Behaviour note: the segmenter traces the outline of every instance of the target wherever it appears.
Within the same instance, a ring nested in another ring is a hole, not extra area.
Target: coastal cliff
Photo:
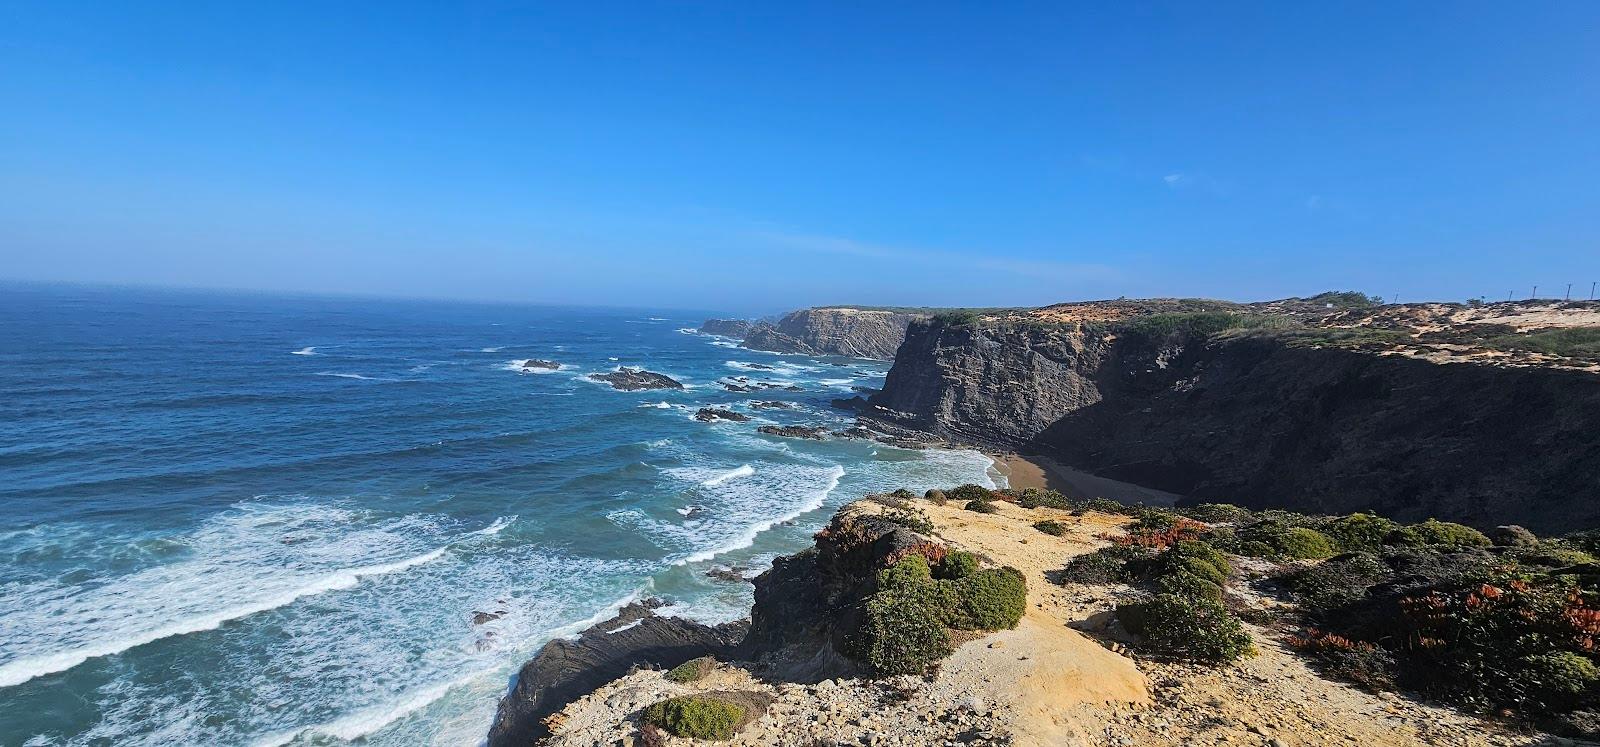
[[[750,321],[743,319],[708,319],[703,322],[699,329],[702,333],[739,339],[743,339],[749,332],[752,325]]]
[[[815,355],[835,355],[890,361],[904,339],[907,327],[913,321],[927,318],[926,314],[920,313],[847,307],[820,307],[794,311],[781,318],[777,324],[759,323],[752,327],[744,337],[743,346],[754,350]]]
[[[956,441],[1040,454],[1093,474],[1209,501],[1327,513],[1373,510],[1407,521],[1435,517],[1486,527],[1510,523],[1551,531],[1600,526],[1600,503],[1593,500],[1600,453],[1600,375],[1588,370],[1544,365],[1493,365],[1481,362],[1444,363],[1382,346],[1323,343],[1345,339],[1323,329],[1289,332],[1267,329],[1189,330],[1084,322],[1051,322],[1036,319],[923,320],[912,325],[881,393],[871,397],[867,423],[926,431]]]

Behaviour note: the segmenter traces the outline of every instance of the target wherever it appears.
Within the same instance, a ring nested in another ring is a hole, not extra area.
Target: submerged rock
[[[712,627],[679,618],[657,617],[651,609],[662,603],[630,603],[613,618],[588,628],[575,640],[557,639],[546,644],[518,673],[515,686],[501,699],[487,742],[488,747],[522,747],[549,736],[550,730],[543,721],[572,701],[637,668],[669,668],[703,655],[725,660],[739,656],[738,644],[749,624],[741,622]]]
[[[701,408],[696,412],[695,419],[702,422],[713,422],[719,420],[726,420],[736,422],[745,422],[750,420],[750,417],[730,410],[719,408]]]
[[[828,433],[827,429],[822,427],[802,426],[773,426],[769,425],[758,427],[758,432],[765,434],[783,437],[817,440],[823,440]]]
[[[589,378],[607,383],[617,390],[628,391],[659,389],[684,389],[683,384],[666,375],[635,368],[622,368],[617,371],[603,374],[590,374]]]
[[[776,400],[770,400],[768,401],[757,401],[751,402],[750,406],[757,409],[792,409],[798,406],[793,403]]]

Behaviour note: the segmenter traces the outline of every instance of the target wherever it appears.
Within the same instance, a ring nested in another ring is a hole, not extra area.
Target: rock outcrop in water
[[[699,408],[695,416],[696,420],[702,422],[712,422],[723,420],[734,422],[745,422],[751,420],[750,417],[737,412],[721,408],[708,408]]]
[[[1205,500],[1333,514],[1370,509],[1408,522],[1434,517],[1485,527],[1515,522],[1545,532],[1600,526],[1595,477],[1600,470],[1600,374],[1561,368],[1435,362],[1425,358],[1319,342],[1318,331],[1292,334],[1238,330],[1212,334],[1147,330],[1098,322],[1071,323],[988,319],[979,322],[923,321],[912,325],[881,393],[872,396],[864,421],[925,431],[956,441],[1040,453],[1094,474]]]
[[[544,720],[573,700],[637,668],[668,668],[700,656],[730,657],[736,654],[747,625],[741,622],[712,627],[677,618],[658,617],[652,611],[658,604],[634,603],[623,608],[616,617],[585,630],[577,640],[554,640],[544,646],[518,673],[515,686],[501,700],[487,740],[488,747],[524,747],[550,734]]]
[[[588,378],[610,384],[613,388],[624,391],[660,389],[684,389],[683,384],[666,375],[635,368],[622,368],[617,371],[603,374],[590,374]]]
[[[904,338],[907,327],[913,320],[927,318],[927,314],[845,307],[824,307],[799,310],[786,315],[776,324],[761,323],[751,327],[741,345],[751,349],[787,353],[800,353],[812,355],[835,355],[884,360],[891,360]]]
[[[521,362],[521,370],[559,370],[562,364],[552,361],[538,359],[528,359]]]
[[[699,331],[703,333],[739,339],[743,339],[751,328],[751,322],[743,319],[708,319],[700,326]]]

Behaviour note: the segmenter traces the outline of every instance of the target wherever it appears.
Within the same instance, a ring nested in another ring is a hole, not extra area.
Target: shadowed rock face
[[[740,319],[708,319],[700,327],[701,333],[743,339],[751,328],[751,321]]]
[[[710,655],[725,659],[738,656],[737,644],[748,626],[741,622],[712,627],[677,618],[656,617],[649,604],[634,603],[622,608],[617,617],[589,628],[576,640],[554,640],[544,646],[535,657],[520,669],[515,686],[500,702],[487,742],[490,747],[524,747],[550,734],[543,720],[574,700],[639,667],[670,668],[696,657]]]
[[[836,355],[883,360],[891,360],[904,338],[907,327],[913,320],[926,318],[926,315],[837,307],[799,310],[786,315],[775,325],[764,323],[757,324],[748,331],[742,344],[746,348],[765,351],[816,355]]]
[[[864,420],[928,431],[953,440],[1044,454],[1094,474],[1211,501],[1329,513],[1371,510],[1409,522],[1434,517],[1483,527],[1517,522],[1543,534],[1600,526],[1600,501],[1595,500],[1600,459],[1600,375],[1570,370],[1438,363],[1408,357],[1289,345],[1273,335],[1144,338],[1089,332],[1077,325],[978,324],[964,326],[922,321],[912,326],[881,393],[872,397]]]

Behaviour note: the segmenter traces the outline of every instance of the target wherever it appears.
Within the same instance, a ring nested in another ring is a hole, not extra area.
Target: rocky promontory
[[[751,328],[751,321],[742,319],[708,319],[702,323],[699,329],[701,333],[739,339],[743,339]]]
[[[914,320],[928,317],[928,313],[849,307],[820,307],[796,311],[785,315],[776,324],[762,323],[754,325],[745,336],[742,345],[750,349],[786,353],[801,353],[811,355],[834,355],[891,361],[904,338],[907,326]]]
[[[729,657],[735,654],[746,627],[742,622],[712,627],[679,618],[658,617],[653,611],[662,604],[654,600],[626,605],[614,618],[584,630],[576,640],[558,639],[547,644],[519,670],[515,684],[500,703],[486,743],[491,747],[523,747],[551,734],[546,719],[577,698],[639,668],[670,667],[699,656]]]
[[[630,391],[661,389],[684,389],[683,384],[666,375],[635,368],[624,367],[616,371],[602,374],[590,374],[589,379],[607,383],[617,390]]]

